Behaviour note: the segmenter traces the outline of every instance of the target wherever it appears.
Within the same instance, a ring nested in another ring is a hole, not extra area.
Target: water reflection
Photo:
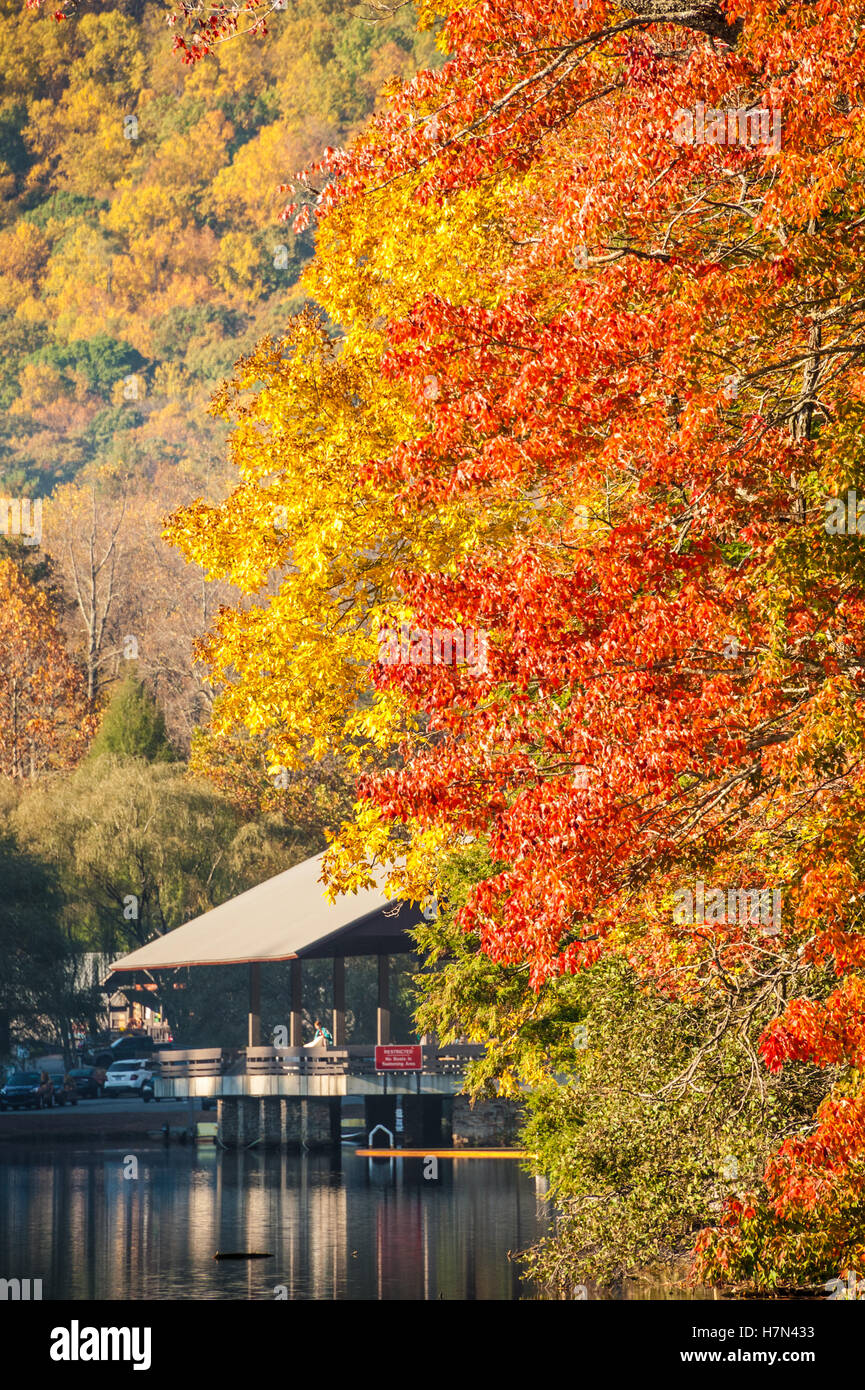
[[[439,1160],[437,1178],[425,1178],[423,1159],[361,1159],[348,1150],[328,1156],[140,1147],[97,1152],[4,1149],[0,1161],[0,1278],[42,1278],[44,1299],[274,1299],[279,1289],[288,1299],[515,1299],[533,1296],[510,1255],[537,1241],[548,1225],[547,1205],[515,1161]],[[273,1259],[238,1262],[213,1260],[215,1251],[271,1251]],[[124,1177],[130,1155],[138,1160],[138,1177]]]

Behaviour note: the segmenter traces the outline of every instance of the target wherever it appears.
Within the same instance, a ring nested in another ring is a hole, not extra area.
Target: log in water
[[[271,1252],[221,1252],[217,1251],[213,1257],[216,1260],[226,1260],[231,1259],[235,1260],[248,1259],[272,1258]]]

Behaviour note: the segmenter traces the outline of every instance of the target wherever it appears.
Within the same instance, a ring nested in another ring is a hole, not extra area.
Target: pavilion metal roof
[[[414,949],[407,930],[422,920],[418,907],[386,899],[380,887],[343,895],[332,903],[325,898],[321,880],[322,854],[299,864],[152,941],[113,963],[110,972],[163,969],[185,966],[284,961],[304,957],[406,952]],[[377,882],[383,883],[384,871],[376,871]]]

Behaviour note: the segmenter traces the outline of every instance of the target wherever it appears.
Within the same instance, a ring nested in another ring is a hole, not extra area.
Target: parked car
[[[143,1034],[125,1034],[118,1038],[106,1049],[102,1049],[93,1055],[93,1063],[109,1069],[114,1061],[120,1060],[151,1057],[157,1046],[149,1035]]]
[[[108,1068],[103,1093],[107,1098],[123,1094],[138,1094],[146,1101],[153,1099],[153,1068],[149,1059],[138,1057],[113,1062]]]
[[[0,1090],[0,1110],[23,1108],[43,1108],[53,1102],[53,1086],[49,1078],[46,1082],[40,1072],[13,1072],[5,1084]]]
[[[69,1076],[74,1084],[79,1099],[87,1099],[98,1098],[102,1093],[102,1089],[105,1083],[106,1073],[103,1068],[94,1066],[82,1066],[74,1068],[69,1072]]]

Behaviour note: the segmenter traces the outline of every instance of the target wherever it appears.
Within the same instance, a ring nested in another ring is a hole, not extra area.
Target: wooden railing
[[[176,1050],[153,1053],[154,1068],[162,1078],[167,1079],[222,1075],[225,1071],[225,1054],[222,1049],[199,1049],[186,1051]]]
[[[245,1074],[320,1075],[343,1075],[349,1072],[349,1054],[347,1049],[328,1049],[249,1047],[245,1049]]]
[[[339,1048],[297,1048],[251,1047],[243,1049],[218,1049],[176,1050],[154,1053],[154,1060],[160,1076],[165,1079],[228,1075],[376,1075],[374,1044],[355,1045]],[[424,1046],[422,1051],[423,1075],[462,1075],[470,1061],[484,1054],[481,1045],[458,1044],[444,1047]],[[390,1076],[403,1074],[389,1071]]]

